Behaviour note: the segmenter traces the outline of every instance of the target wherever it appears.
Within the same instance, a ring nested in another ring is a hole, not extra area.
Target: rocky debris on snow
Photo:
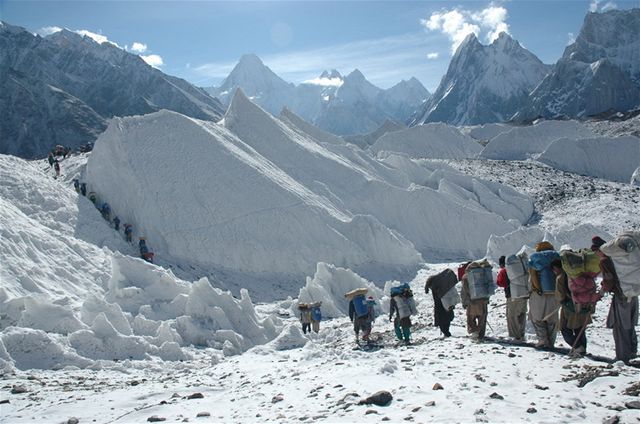
[[[435,383],[432,389],[433,390],[442,390],[445,388],[439,383]]]
[[[152,416],[147,418],[147,422],[159,422],[166,421],[166,418],[157,416],[158,415],[154,415]]]
[[[496,392],[493,392],[490,396],[490,398],[500,400],[504,400],[504,397]]]
[[[196,416],[197,418],[204,417],[210,417],[211,414],[209,412],[203,411],[205,412],[199,412]]]
[[[12,386],[11,394],[21,394],[29,392],[29,390],[24,386],[22,385]]]
[[[369,409],[365,411],[365,415],[375,414],[379,414],[378,413],[376,410],[373,409]]]
[[[574,374],[563,378],[564,382],[578,380],[578,387],[583,387],[597,378],[602,377],[615,376],[619,376],[619,371],[611,370],[612,366],[610,365],[606,367],[590,366],[586,365],[583,372],[577,372]]]
[[[187,399],[203,399],[204,397],[204,395],[202,393],[196,392],[192,394],[188,396],[187,395]]]
[[[387,391],[379,391],[366,398],[359,401],[359,405],[367,404],[368,405],[372,404],[380,406],[386,406],[390,404],[393,399],[393,397],[391,393]]]
[[[624,392],[625,395],[634,396],[640,396],[640,382],[633,384],[625,389]]]
[[[0,404],[8,404],[11,402],[7,399],[2,399],[1,401],[0,399]]]
[[[425,403],[425,406],[429,407],[437,405],[436,404],[436,402],[434,401],[429,401]]]
[[[272,398],[271,403],[274,404],[280,402],[284,400],[284,396],[282,394],[278,394]]]
[[[603,424],[619,424],[620,422],[620,417],[616,415],[616,416],[611,417],[604,420],[603,419]]]
[[[640,409],[640,401],[632,401],[625,403],[625,406],[629,409]]]
[[[79,424],[79,419],[75,417],[72,417],[68,419],[66,424]]]

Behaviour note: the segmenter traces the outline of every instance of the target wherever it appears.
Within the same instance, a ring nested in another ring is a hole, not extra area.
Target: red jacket
[[[508,279],[506,268],[500,268],[499,273],[498,271],[496,282],[498,286],[504,288],[508,287],[509,283],[509,277]]]

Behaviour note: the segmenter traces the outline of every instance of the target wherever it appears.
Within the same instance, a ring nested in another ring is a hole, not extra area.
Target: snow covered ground
[[[467,338],[463,311],[458,304],[451,338],[444,339],[432,324],[432,297],[424,294],[425,277],[457,263],[424,264],[411,282],[418,304],[413,346],[396,343],[386,315],[390,282],[374,285],[350,270],[319,262],[298,284],[299,292],[288,285],[281,288],[292,297],[234,290],[235,296],[218,288],[233,285],[233,275],[222,272],[203,279],[199,268],[173,263],[160,255],[158,267],[137,259],[137,249],[101,217],[91,201],[73,191],[71,179],[83,174],[88,155],[73,156],[62,162],[63,177],[56,180],[44,162],[29,162],[0,154],[0,422],[65,422],[73,416],[81,422],[145,422],[153,415],[171,421],[210,422],[378,422],[382,421],[531,422],[598,422],[618,415],[620,422],[637,422],[638,412],[632,408],[638,400],[640,369],[620,363],[607,364],[590,358],[571,359],[563,355],[489,341],[477,345]],[[295,161],[268,153],[279,146],[259,146],[260,139],[243,138],[254,144],[248,158],[267,162],[304,182],[320,174],[317,156],[326,164],[347,160],[351,165],[333,170],[367,172],[396,190],[418,184],[466,207],[469,219],[490,213],[530,223],[529,228],[486,240],[490,258],[546,236],[582,248],[596,232],[606,238],[629,228],[640,229],[640,187],[560,171],[534,161],[493,161],[473,159],[413,160],[402,154],[384,153],[375,161],[287,114],[282,121],[269,123],[271,130],[297,136],[270,140],[285,144],[296,139],[309,176],[291,169]],[[370,350],[356,350],[343,292],[366,285],[379,302],[382,314],[375,323],[376,346]],[[610,297],[599,303],[594,322],[587,331],[590,353],[611,358],[614,350],[611,332],[604,325]],[[324,320],[319,334],[303,335],[295,315],[296,293],[301,301],[323,301]],[[504,298],[500,289],[491,300],[488,336],[506,337]],[[358,405],[359,400],[381,390],[389,391],[394,398],[388,406]],[[344,200],[326,179],[323,194],[344,213],[351,213]],[[228,122],[229,129],[211,127],[239,147],[242,130]],[[519,191],[532,198],[536,213],[525,213],[530,200]],[[137,210],[125,203],[114,210]],[[535,341],[532,328],[527,328],[527,339]],[[468,254],[477,259],[485,250]],[[556,345],[565,346],[559,335]]]

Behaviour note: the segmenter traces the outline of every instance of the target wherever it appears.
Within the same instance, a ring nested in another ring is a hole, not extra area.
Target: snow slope
[[[581,139],[557,139],[539,156],[538,160],[556,168],[575,173],[597,177],[619,182],[629,182],[634,172],[640,165],[640,138],[632,136],[623,137],[604,137]]]
[[[555,140],[565,137],[568,138],[580,138],[593,137],[594,135],[591,131],[582,124],[576,121],[542,121],[530,126],[519,127],[515,127],[509,131],[502,133],[491,139],[480,154],[480,158],[490,159],[513,160],[523,160],[536,154],[541,153]]]
[[[444,159],[464,158],[475,157],[483,148],[472,138],[463,134],[456,128],[443,123],[429,123],[431,124],[420,125],[385,134],[378,139],[369,149],[373,153],[384,151],[398,152],[405,153],[412,157],[419,158]]]

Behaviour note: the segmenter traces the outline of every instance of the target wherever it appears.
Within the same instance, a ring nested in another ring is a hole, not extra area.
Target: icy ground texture
[[[191,422],[380,422],[384,419],[393,422],[598,422],[618,415],[621,422],[637,422],[637,411],[624,405],[637,399],[640,370],[618,363],[612,365],[519,347],[491,343],[475,344],[466,337],[464,314],[460,306],[456,307],[451,338],[443,339],[438,329],[432,326],[433,297],[424,294],[423,287],[426,276],[441,270],[444,266],[435,266],[420,274],[411,284],[417,299],[419,313],[414,319],[414,346],[399,346],[393,338],[391,325],[384,315],[377,318],[373,334],[380,346],[369,352],[354,350],[353,333],[348,319],[343,317],[322,323],[320,334],[304,336],[295,317],[285,319],[285,332],[272,343],[254,348],[239,356],[223,358],[213,349],[189,350],[194,359],[184,362],[144,363],[128,360],[93,370],[68,369],[59,371],[39,370],[20,371],[3,375],[0,399],[11,402],[2,405],[3,421],[12,423],[33,422],[64,422],[75,416],[81,423],[93,421],[121,423],[142,422],[153,416],[175,422],[187,419]],[[609,296],[599,303],[593,324],[588,327],[589,350],[595,354],[611,356],[614,349],[611,330],[604,328]],[[490,300],[488,336],[506,336],[504,297],[499,290]],[[357,401],[380,390],[388,390],[394,397],[387,407],[359,405]],[[9,394],[13,386],[23,386],[27,393]],[[265,312],[277,310],[278,303],[260,306]],[[536,341],[531,327],[527,329],[527,340]],[[443,390],[432,390],[435,383],[442,385]],[[557,345],[567,347],[558,335]],[[589,382],[588,376],[601,376]],[[202,412],[209,417],[196,418]]]
[[[571,231],[582,224],[590,224],[615,236],[628,229],[640,230],[640,187],[627,184],[611,182],[588,176],[582,176],[559,170],[534,161],[496,161],[474,160],[446,161],[450,166],[473,176],[501,183],[527,194],[533,198],[536,206],[535,220],[542,229],[554,233],[565,230]],[[582,247],[586,247],[589,242],[587,239]]]
[[[555,168],[583,175],[589,175],[614,181],[626,183],[630,182],[634,171],[640,167],[640,138],[632,136],[591,138],[578,140],[572,139],[557,139],[539,156],[538,160]]]
[[[595,135],[586,126],[576,121],[543,121],[530,126],[513,127],[508,131],[499,134],[492,138],[482,151],[479,157],[487,159],[516,160],[524,160],[536,154],[542,153],[552,142],[560,138],[572,138],[574,139],[592,137]]]
[[[420,158],[442,159],[471,158],[476,157],[482,149],[481,145],[469,136],[465,135],[455,127],[442,123],[431,123],[387,133],[380,137],[369,149],[373,154],[383,151],[388,151],[405,153],[411,157]]]
[[[299,288],[301,281],[315,270],[317,261],[346,266],[369,278],[383,280],[394,272],[415,268],[422,259],[450,258],[483,253],[489,236],[512,231],[531,217],[532,205],[529,199],[513,190],[464,176],[439,164],[423,166],[409,160],[385,161],[376,160],[358,148],[310,128],[289,112],[279,121],[252,103],[239,90],[221,124],[199,121],[166,111],[139,117],[114,120],[98,141],[87,165],[87,178],[92,189],[126,220],[143,234],[157,255],[183,267],[194,266],[204,269],[219,269],[251,275],[263,281],[279,281]]]

